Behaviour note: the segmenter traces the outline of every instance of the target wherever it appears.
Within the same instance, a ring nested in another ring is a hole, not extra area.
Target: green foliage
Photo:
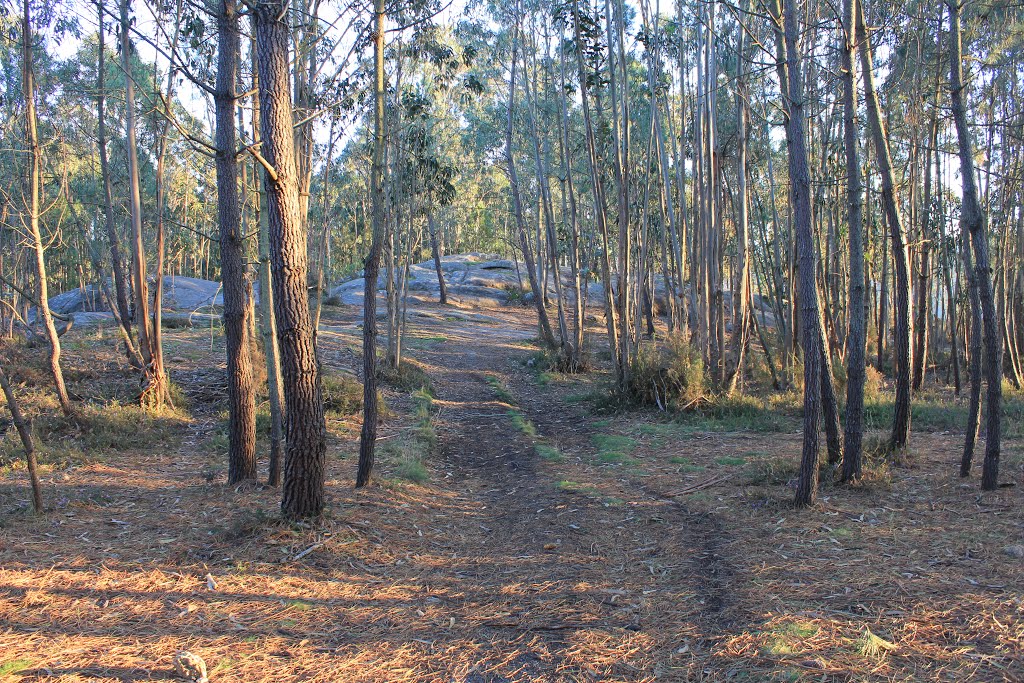
[[[699,353],[683,335],[677,335],[669,338],[664,346],[646,345],[641,347],[630,368],[630,381],[620,397],[631,405],[656,406],[662,409],[688,409],[695,406],[707,396],[707,381],[704,365]]]
[[[433,394],[425,385],[411,393],[414,409],[413,414],[414,424],[411,430],[403,431],[395,438],[384,442],[381,452],[392,461],[395,476],[409,482],[421,484],[429,480],[429,471],[424,462],[437,445],[437,435],[433,422]]]
[[[537,455],[544,460],[551,462],[562,462],[565,458],[556,447],[544,444],[535,444],[534,448]]]
[[[584,495],[597,493],[597,489],[593,484],[576,482],[571,480],[562,480],[557,483],[557,488],[561,491],[574,494],[582,494]]]
[[[755,486],[785,485],[799,474],[799,463],[795,457],[776,456],[756,459],[745,468],[745,484]]]
[[[608,464],[632,464],[636,462],[630,455],[636,445],[636,440],[626,436],[613,434],[595,434],[591,436],[593,444],[597,450],[597,461]]]
[[[420,459],[408,456],[399,459],[396,465],[396,473],[398,477],[414,483],[421,484],[429,479],[429,472]]]
[[[380,372],[381,379],[395,388],[406,391],[414,391],[418,389],[425,389],[432,392],[432,382],[429,375],[421,364],[411,359],[403,359],[397,368],[384,367]]]
[[[325,412],[338,416],[349,416],[358,413],[363,407],[363,386],[354,376],[347,373],[336,373],[324,371],[321,376]]]

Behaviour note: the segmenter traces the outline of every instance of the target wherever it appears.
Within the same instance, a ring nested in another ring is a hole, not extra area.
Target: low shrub
[[[623,392],[623,398],[634,405],[656,406],[663,410],[692,408],[707,397],[707,379],[704,364],[699,352],[692,346],[687,338],[680,334],[669,338],[665,346],[650,345],[642,346],[631,365],[629,384]]]
[[[324,372],[321,376],[324,406],[325,412],[346,416],[355,414],[363,408],[363,388],[361,383],[352,375],[345,373],[332,373]]]

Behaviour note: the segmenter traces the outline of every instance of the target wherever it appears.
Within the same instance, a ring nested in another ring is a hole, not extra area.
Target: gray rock
[[[205,306],[223,306],[223,294],[220,282],[182,276],[164,276],[163,281],[163,305],[172,310],[192,311]]]
[[[1018,544],[1014,544],[1003,547],[1003,553],[1015,559],[1024,559],[1024,545]]]

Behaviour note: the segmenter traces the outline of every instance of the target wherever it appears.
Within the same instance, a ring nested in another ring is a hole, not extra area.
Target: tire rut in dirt
[[[687,562],[688,574],[681,578],[695,584],[702,604],[701,617],[710,625],[720,630],[726,630],[743,617],[734,613],[733,590],[738,579],[732,564],[723,549],[729,533],[714,512],[693,510],[680,501],[671,499],[634,476],[626,480],[639,494],[664,504],[664,511],[672,513],[667,528],[679,531],[667,531],[662,541],[666,546],[694,549]],[[597,432],[590,424],[590,416],[577,406],[557,401],[545,401],[541,393],[524,410],[542,437],[555,441],[562,437],[558,433],[567,421],[574,425],[573,433],[577,440],[587,439]]]

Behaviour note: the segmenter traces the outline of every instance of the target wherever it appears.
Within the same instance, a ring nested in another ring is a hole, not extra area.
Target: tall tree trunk
[[[574,367],[576,363],[575,351],[569,338],[561,276],[558,258],[558,243],[550,185],[547,173],[547,155],[541,152],[541,137],[537,117],[536,70],[535,66],[532,98],[529,82],[524,82],[524,91],[526,99],[526,108],[530,121],[530,129],[539,193],[540,214],[539,219],[543,221],[544,229],[543,233],[548,261],[548,271],[553,278],[556,300],[559,337],[556,343],[566,367]],[[544,282],[549,278],[545,274]]]
[[[248,322],[250,314],[251,286],[246,273],[244,240],[241,229],[241,215],[238,193],[238,169],[235,115],[236,96],[235,85],[240,59],[240,36],[238,10],[234,0],[221,0],[217,19],[218,41],[218,58],[215,101],[216,113],[216,167],[223,298],[223,321],[226,346],[229,420],[228,484],[257,478],[255,449],[256,445],[255,402]]]
[[[605,192],[601,170],[601,164],[598,156],[595,127],[600,128],[600,119],[595,123],[591,113],[588,90],[588,77],[584,60],[584,41],[578,0],[572,0],[573,24],[581,102],[582,106],[595,217],[601,242],[601,257],[600,261],[605,298],[604,304],[606,319],[606,326],[612,358],[617,368],[620,361],[618,353],[618,325],[617,310],[614,304],[610,258],[610,251]]]
[[[324,167],[323,176],[322,215],[320,238],[316,254],[317,259],[316,270],[316,300],[313,327],[315,334],[318,334],[322,310],[325,275],[326,256],[328,248],[330,229],[330,192],[331,182],[330,178],[334,155],[336,116],[332,113],[328,139],[327,155]]]
[[[284,402],[280,352],[274,308],[274,291],[271,272],[268,215],[266,207],[266,194],[258,175],[254,173],[256,198],[255,205],[255,220],[258,232],[258,243],[261,331],[267,376],[271,426],[270,447],[267,485],[275,487],[281,485],[281,464],[284,445]],[[252,97],[252,124],[254,137],[261,133],[259,97]],[[259,80],[254,37],[250,44],[253,91],[258,91]],[[251,21],[253,37],[255,33],[255,17],[251,16]]]
[[[967,122],[962,65],[960,6],[956,0],[949,0],[951,49],[950,54],[951,74],[950,78],[951,108],[957,132],[962,182],[961,227],[969,235],[974,254],[974,286],[977,290],[983,319],[985,380],[986,384],[986,451],[983,467],[982,490],[995,490],[998,485],[998,472],[1000,455],[1002,351],[993,293],[986,231],[975,178],[974,149]],[[968,454],[965,449],[963,465],[969,468]],[[978,326],[975,322],[973,328],[976,334]],[[980,344],[971,342],[976,349]],[[977,319],[977,309],[972,314]]]
[[[737,52],[738,57],[736,98],[737,120],[737,183],[738,205],[736,222],[737,278],[736,296],[733,308],[733,338],[732,342],[734,363],[728,392],[734,392],[743,371],[744,356],[747,344],[749,316],[747,293],[749,288],[750,272],[747,255],[749,238],[748,215],[749,202],[747,188],[747,158],[749,91],[747,80],[747,63],[746,35],[744,27],[737,26],[738,37]],[[747,9],[752,10],[752,1]]]
[[[45,248],[42,241],[40,222],[40,199],[42,176],[42,151],[38,137],[35,97],[36,93],[33,64],[32,45],[31,13],[29,0],[23,0],[22,30],[23,58],[22,68],[26,134],[30,157],[28,209],[28,228],[33,247],[37,282],[37,319],[42,321],[49,345],[49,368],[54,381],[56,394],[62,410],[66,416],[71,416],[73,412],[60,364],[61,349],[59,336],[49,307],[47,274],[45,262]]]
[[[120,324],[126,336],[130,355],[137,355],[132,339],[131,312],[128,301],[128,290],[120,242],[114,222],[113,197],[106,142],[105,74],[104,15],[104,0],[98,0],[98,27],[97,98],[97,142],[99,153],[101,175],[104,188],[104,206],[106,235],[108,239],[112,265],[111,271],[116,297],[115,303]]]
[[[447,305],[447,288],[441,261],[441,253],[432,206],[428,205],[427,212],[428,229],[431,243],[431,250],[439,285],[439,303],[442,305]]]
[[[785,19],[780,32],[777,28],[777,40],[785,40],[778,50],[784,57],[786,75],[784,96],[788,103],[786,124],[794,228],[796,239],[800,291],[799,296],[801,333],[804,356],[804,406],[803,451],[795,501],[798,506],[810,505],[815,501],[818,478],[818,451],[819,439],[818,424],[821,413],[821,398],[822,366],[824,333],[819,309],[815,265],[815,248],[811,222],[810,181],[807,158],[801,57],[798,44],[800,32],[798,22],[796,0],[787,0],[783,17],[776,0],[774,18],[776,22]]]
[[[862,36],[863,48],[860,55],[864,73],[865,91],[869,121],[881,178],[881,196],[891,239],[894,265],[895,313],[893,358],[895,379],[895,390],[894,419],[890,445],[893,451],[905,451],[909,441],[911,416],[910,405],[911,396],[910,297],[909,260],[903,224],[895,194],[895,181],[885,124],[882,119],[880,103],[873,74],[871,38],[866,29],[863,6],[858,4],[858,33]]]
[[[372,234],[370,251],[365,262],[364,271],[363,352],[364,393],[363,398],[363,422],[361,430],[359,457],[356,486],[361,487],[369,484],[372,475],[378,416],[376,343],[377,335],[376,293],[381,255],[385,236],[384,195],[384,172],[383,155],[385,144],[384,118],[385,108],[384,37],[384,0],[374,0],[373,26],[374,60],[374,130],[371,173],[371,212]]]
[[[610,10],[611,0],[604,0],[609,60],[609,88],[611,105],[613,156],[613,175],[617,190],[618,247],[617,273],[618,285],[616,304],[619,316],[617,377],[619,389],[624,389],[629,385],[631,371],[630,340],[634,333],[629,304],[631,259],[630,210],[629,189],[630,185],[629,152],[630,140],[628,103],[629,99],[622,21],[623,8],[621,0],[616,0],[614,18]],[[622,95],[618,94],[621,82]]]
[[[150,313],[145,250],[143,239],[140,176],[136,128],[135,86],[131,62],[132,47],[129,37],[130,30],[129,0],[121,0],[120,8],[121,36],[121,64],[125,77],[125,109],[129,170],[129,203],[132,232],[134,316],[138,330],[140,352],[143,362],[140,397],[141,404],[156,408],[165,404],[169,395],[166,376],[162,364],[162,359],[156,351],[156,340]]]
[[[866,370],[866,312],[863,231],[863,192],[857,148],[858,139],[856,70],[857,62],[858,34],[856,28],[856,0],[844,0],[842,23],[842,68],[844,108],[843,122],[846,171],[849,244],[849,289],[848,314],[849,318],[846,353],[847,387],[844,434],[844,446],[841,479],[847,481],[859,478],[862,470],[862,456],[864,393]]]
[[[260,84],[260,102],[262,151],[266,164],[264,171],[275,309],[282,362],[286,419],[285,424],[286,441],[282,510],[286,518],[294,519],[320,515],[325,505],[324,479],[325,475],[326,431],[321,384],[307,291],[307,242],[301,219],[297,184],[289,78],[287,0],[278,0],[255,7],[255,23],[257,62]]]
[[[931,269],[931,260],[932,168],[930,163],[932,150],[937,154],[937,106],[934,106],[929,131],[928,143],[925,148],[923,213],[921,232],[921,239],[916,307],[916,320],[914,330],[914,338],[912,390],[918,391],[922,388],[927,363],[928,333],[928,322],[930,317]],[[937,99],[938,85],[936,81],[935,88]]]
[[[573,281],[573,345],[578,366],[582,366],[584,359],[584,334],[585,330],[584,313],[586,284],[581,276],[582,264],[577,200],[575,186],[573,179],[569,135],[570,126],[566,90],[565,49],[559,49],[559,77],[560,89],[557,101],[559,108],[558,118],[559,140],[564,176],[562,195],[563,203],[563,218],[568,221],[568,230],[570,237],[568,245]]]

